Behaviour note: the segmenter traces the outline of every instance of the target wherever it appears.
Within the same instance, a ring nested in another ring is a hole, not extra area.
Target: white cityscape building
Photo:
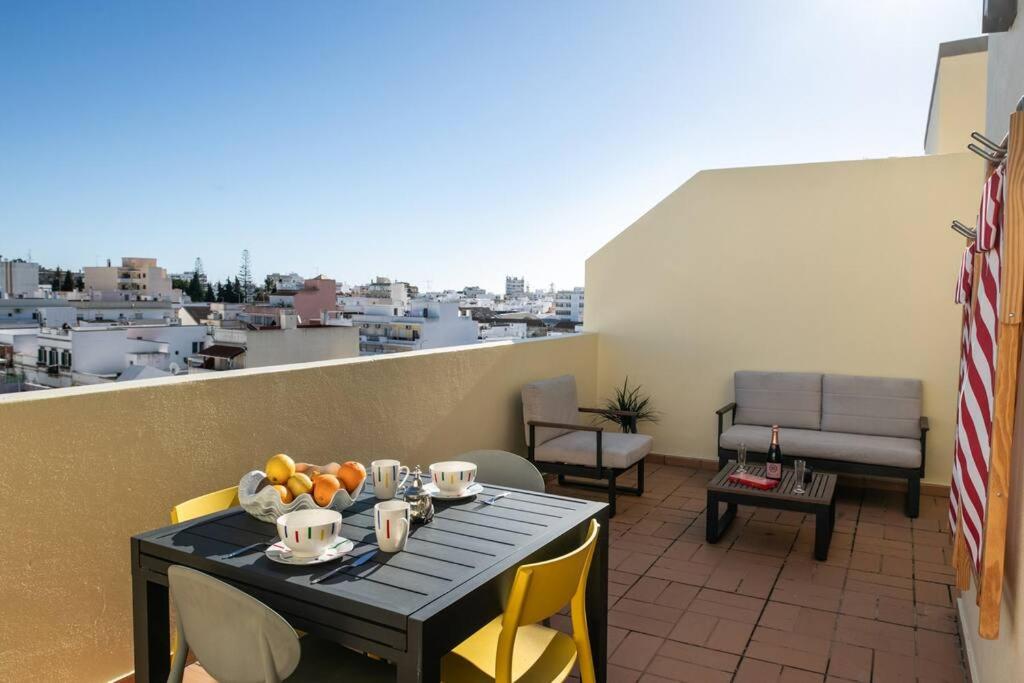
[[[561,290],[556,293],[554,299],[554,315],[559,318],[576,322],[583,322],[584,310],[584,287],[576,287],[571,290]]]
[[[165,269],[157,265],[157,260],[153,258],[124,257],[120,266],[112,266],[108,260],[108,266],[91,267],[87,265],[84,269],[84,290],[90,300],[155,301],[172,301],[174,297],[171,280]]]
[[[283,274],[274,272],[268,275],[267,277],[273,288],[280,292],[294,292],[303,289],[306,278],[294,272]]]
[[[478,339],[478,326],[472,318],[461,313],[457,302],[442,302],[425,299],[416,299],[408,301],[362,297],[340,297],[338,310],[325,314],[325,323],[330,325],[349,320],[359,331],[360,352],[364,355],[410,351],[476,343]]]
[[[12,260],[6,260],[0,259],[0,299],[5,298],[33,297],[38,295],[40,287],[39,282],[39,274],[40,268],[39,264],[18,259]]]
[[[525,296],[526,292],[524,278],[520,277],[506,276],[505,289],[505,298],[516,298]]]

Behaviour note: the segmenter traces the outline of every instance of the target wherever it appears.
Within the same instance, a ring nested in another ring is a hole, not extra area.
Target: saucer
[[[443,500],[458,500],[471,497],[483,491],[483,485],[479,483],[475,483],[471,484],[460,492],[456,493],[449,493],[443,492],[433,483],[424,484],[424,490],[428,492],[432,498]]]
[[[354,543],[350,540],[339,537],[338,541],[333,545],[327,548],[321,555],[314,557],[295,557],[285,544],[281,541],[274,544],[265,551],[266,556],[271,560],[279,563],[293,565],[312,565],[319,564],[342,558],[354,548]]]

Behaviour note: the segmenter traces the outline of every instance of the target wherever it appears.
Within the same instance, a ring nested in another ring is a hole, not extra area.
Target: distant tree
[[[172,277],[172,289],[178,289],[188,294],[189,281],[185,279]]]
[[[78,291],[84,291],[84,280],[82,275],[76,275],[75,282],[75,286]]]
[[[62,269],[58,266],[50,283],[52,287],[53,291],[61,291],[62,281]]]
[[[230,278],[225,280],[224,284],[218,288],[219,300],[225,303],[234,303],[235,299],[235,292]]]
[[[277,285],[274,279],[270,275],[266,275],[264,283],[264,287],[265,291],[269,294],[273,294],[277,292]]]
[[[200,280],[199,273],[195,270],[188,285],[187,292],[190,297],[193,301],[202,301],[204,292],[201,281]]]
[[[73,276],[70,270],[65,272],[61,287],[61,291],[69,292],[74,291],[75,286]]]
[[[213,284],[207,283],[205,292],[203,300],[207,302],[212,302],[217,301],[217,298],[212,285]]]
[[[245,300],[246,294],[242,284],[236,275],[233,285],[232,290],[234,294],[234,298],[233,303],[241,303]]]

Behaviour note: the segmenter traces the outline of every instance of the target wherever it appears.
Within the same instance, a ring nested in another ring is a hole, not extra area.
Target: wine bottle
[[[766,475],[767,479],[780,480],[782,475],[782,454],[779,443],[779,429],[778,425],[772,425],[771,442],[768,450],[766,462]]]

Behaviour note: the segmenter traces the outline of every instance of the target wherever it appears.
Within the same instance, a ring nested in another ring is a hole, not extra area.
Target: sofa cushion
[[[737,371],[734,376],[736,409],[735,422],[739,424],[772,426],[776,424],[785,427],[808,429],[820,429],[822,375],[818,373],[804,373]]]
[[[825,431],[920,439],[920,420],[922,409],[922,385],[921,380],[826,374],[823,379],[823,395],[821,429]]]
[[[542,380],[525,385],[521,391],[526,439],[529,443],[529,430],[528,421],[543,421],[577,425],[579,417],[575,378],[569,374],[554,378]],[[569,432],[570,430],[536,427],[536,446]]]
[[[589,431],[573,431],[553,439],[535,449],[535,459],[541,461],[596,466],[596,433]],[[612,432],[602,432],[602,465],[620,469],[628,467],[640,460],[650,452],[653,441],[649,435]]]
[[[779,442],[784,457],[803,457],[852,462],[868,465],[878,465],[905,468],[916,468],[920,466],[921,458],[920,440],[916,439],[784,428],[780,430]],[[769,447],[771,430],[767,427],[747,425],[734,425],[723,433],[720,439],[720,446],[734,451],[741,442],[752,452],[765,453]]]

